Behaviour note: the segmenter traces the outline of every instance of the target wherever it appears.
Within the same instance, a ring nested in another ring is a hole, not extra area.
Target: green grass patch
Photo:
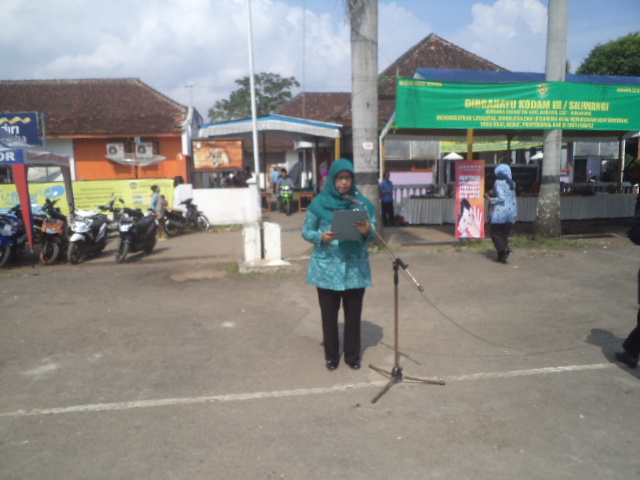
[[[523,236],[514,236],[509,238],[509,246],[516,248],[531,248],[552,249],[575,248],[584,248],[588,244],[580,239],[563,238],[561,237],[555,238]],[[455,247],[457,251],[482,251],[494,248],[493,244],[490,239],[462,239]]]
[[[239,231],[243,229],[243,225],[239,224],[232,224],[230,225],[213,225],[209,228],[208,232],[210,233],[229,232],[234,232]]]
[[[256,279],[268,277],[273,278],[279,278],[284,277],[291,274],[293,272],[280,271],[276,271],[269,273],[257,273],[243,274],[239,272],[239,265],[235,262],[226,266],[221,269],[225,272],[225,277],[240,279]]]

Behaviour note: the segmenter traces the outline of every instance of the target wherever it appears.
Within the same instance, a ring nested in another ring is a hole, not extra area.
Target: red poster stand
[[[485,238],[484,226],[485,220],[484,195],[485,173],[485,162],[482,160],[472,161],[457,161],[455,165],[456,183],[456,238]]]

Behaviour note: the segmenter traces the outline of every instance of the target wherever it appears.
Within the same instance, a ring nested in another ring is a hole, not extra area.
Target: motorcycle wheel
[[[165,232],[167,236],[172,237],[177,235],[181,232],[180,231],[179,227],[172,222],[170,221],[166,221],[165,226]]]
[[[199,214],[196,220],[196,225],[198,230],[201,231],[207,231],[210,227],[210,223],[208,219],[205,215],[201,214]]]
[[[117,263],[124,263],[129,252],[130,246],[126,241],[122,240],[121,239],[118,249],[117,249],[115,258]]]
[[[58,257],[60,251],[60,247],[57,243],[53,242],[48,242],[43,245],[40,254],[40,258],[41,262],[45,265],[49,265],[55,262]]]
[[[67,255],[68,261],[72,264],[76,264],[80,262],[81,258],[81,248],[78,242],[73,242],[69,244]]]
[[[153,250],[155,246],[157,241],[157,237],[156,232],[154,232],[147,241],[143,249],[145,253],[151,253]]]
[[[3,245],[5,246],[0,246],[0,268],[1,268],[6,264],[9,259],[11,255],[11,249],[10,245]]]
[[[285,213],[288,217],[292,212],[292,203],[293,202],[289,201],[285,203]]]

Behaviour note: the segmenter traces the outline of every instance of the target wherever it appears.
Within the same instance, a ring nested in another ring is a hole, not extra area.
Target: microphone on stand
[[[364,207],[364,203],[358,200],[350,195],[346,194],[344,194],[342,198],[345,200],[357,205]]]

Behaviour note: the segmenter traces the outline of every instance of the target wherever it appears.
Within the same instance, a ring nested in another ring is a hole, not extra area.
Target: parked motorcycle
[[[115,257],[117,263],[124,263],[128,254],[143,251],[149,254],[155,246],[157,239],[157,227],[155,215],[144,215],[140,209],[131,209],[125,207],[123,210],[125,215],[120,220],[119,226],[120,242]]]
[[[123,209],[115,206],[115,197],[108,204],[97,207],[99,211],[106,215],[108,222],[108,228],[109,232],[117,232],[118,230],[120,220],[123,214]],[[124,203],[124,202],[120,197],[119,202]]]
[[[60,252],[64,250],[68,242],[68,227],[67,218],[55,205],[59,199],[53,201],[46,197],[43,209],[47,214],[42,226],[42,245],[40,253],[40,259],[43,264],[49,265],[56,261]]]
[[[0,269],[7,263],[9,259],[20,257],[24,250],[27,240],[27,233],[24,223],[22,219],[20,206],[18,205],[12,208],[9,213],[0,215]]]
[[[280,186],[279,194],[280,198],[280,208],[288,217],[292,213],[293,203],[293,190],[291,186],[284,184]]]
[[[188,199],[180,202],[186,206],[186,212],[175,210],[165,209],[165,231],[168,236],[173,236],[177,235],[186,229],[193,229],[201,231],[207,231],[210,227],[210,223],[207,217],[202,212],[198,210],[196,205],[192,203],[192,199]]]
[[[69,219],[69,226],[72,233],[68,243],[67,258],[71,264],[77,264],[87,256],[100,254],[106,246],[108,239],[108,220],[102,215],[96,214],[93,212],[84,212],[76,211]]]

